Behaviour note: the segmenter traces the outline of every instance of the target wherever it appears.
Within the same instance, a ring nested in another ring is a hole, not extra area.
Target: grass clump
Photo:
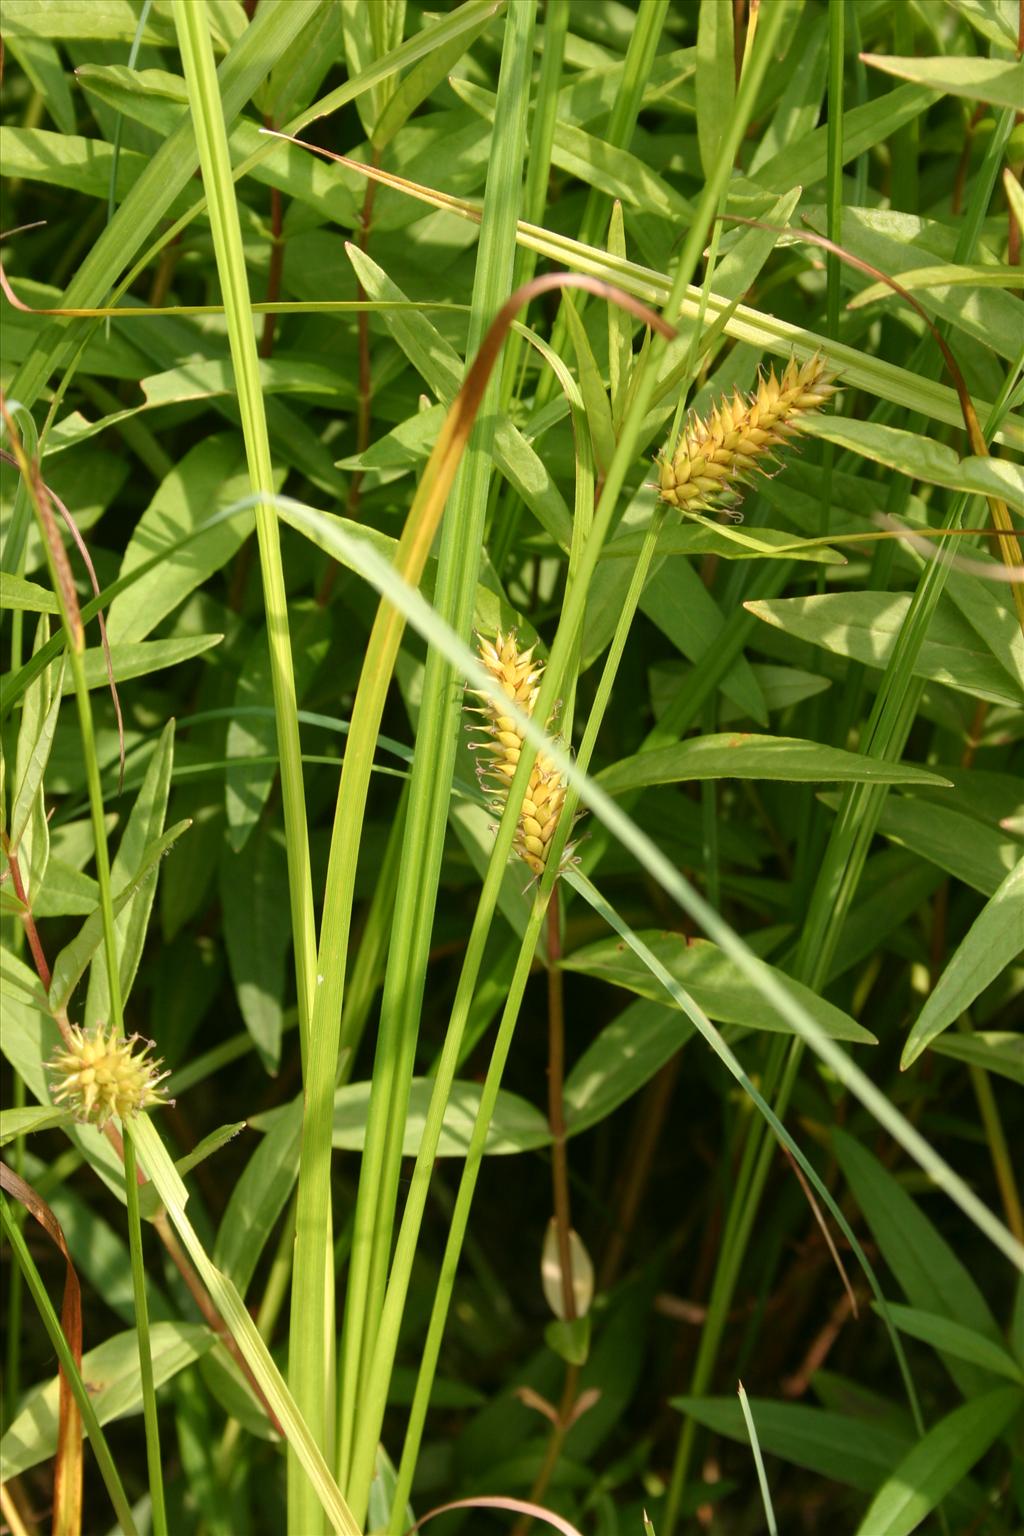
[[[410,1527],[618,1536],[790,1532],[1017,1532],[1024,1216],[1019,1187],[1024,724],[1019,529],[1024,516],[1017,14],[1004,0],[885,5],[869,0],[522,0],[445,5],[9,0],[4,26],[2,309],[0,927],[4,1371],[0,1515],[21,1536],[57,1510],[62,1536],[330,1536],[405,1536]]]

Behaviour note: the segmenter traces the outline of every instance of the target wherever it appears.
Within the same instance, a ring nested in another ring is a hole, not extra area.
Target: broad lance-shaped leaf
[[[25,692],[14,757],[11,837],[13,846],[18,853],[21,878],[30,904],[44,883],[50,849],[49,821],[46,813],[42,785],[43,777],[52,746],[60,702],[60,682],[53,662],[43,667]],[[32,649],[32,660],[44,654],[50,641],[51,624],[48,616],[42,615],[36,624]]]
[[[193,589],[230,560],[254,525],[253,508],[247,507],[178,550],[170,547],[209,519],[210,513],[249,495],[249,479],[241,465],[242,453],[237,438],[224,433],[206,437],[182,457],[160,484],[136,525],[125,550],[119,573],[121,578],[150,559],[156,550],[169,549],[166,559],[113,599],[106,622],[111,645],[142,641]]]
[[[810,419],[805,429],[808,435],[823,438],[845,449],[919,480],[955,491],[1002,498],[1019,511],[1024,511],[1024,480],[1018,467],[1006,460],[974,457],[960,458],[946,445],[920,435],[876,423],[837,417]]]
[[[904,57],[863,54],[862,58],[866,64],[892,75],[942,92],[1019,112],[1024,98],[1024,63],[973,56]]]
[[[713,654],[727,625],[719,604],[701,581],[693,562],[685,557],[668,557],[649,581],[641,599],[641,610],[695,667]],[[621,605],[628,583],[628,568],[622,571],[618,584],[611,592],[603,614],[591,612],[602,586],[603,568],[599,565],[595,574],[594,595],[588,602],[583,656],[593,660],[609,642],[621,612]],[[763,726],[769,720],[763,695],[750,662],[741,651],[721,681],[722,693],[747,716]]]
[[[856,1536],[908,1536],[974,1466],[1024,1405],[1024,1391],[1016,1387],[1004,1387],[967,1401],[933,1426],[905,1456],[874,1497],[858,1528]]]
[[[86,920],[77,936],[58,955],[54,964],[49,999],[50,1008],[55,1013],[66,1007],[73,990],[96,951],[103,942],[103,923],[101,910],[97,908]],[[186,819],[176,824],[165,834],[148,848],[133,879],[113,900],[114,916],[118,916],[140,887],[152,874],[155,866],[177,839],[192,823]]]
[[[606,473],[615,451],[616,440],[608,397],[584,326],[571,298],[567,296],[562,307],[575,350],[580,387],[586,410],[586,418],[591,436],[595,461],[600,470]]]
[[[0,148],[8,174],[46,185],[60,187],[100,199],[108,194],[114,157],[113,147],[101,140],[74,134],[67,135],[45,129],[5,126],[0,132]],[[142,179],[150,162],[146,155],[121,147],[117,160],[117,185],[119,197],[127,196]],[[167,210],[172,216],[180,216],[193,200],[186,189],[178,194]]]
[[[1016,838],[1002,835],[997,827],[951,807],[941,806],[912,794],[889,798],[878,820],[878,832],[933,863],[986,896],[994,895],[1019,860],[1021,844]],[[821,795],[824,803],[832,803],[833,796]]]
[[[972,1363],[1024,1386],[1024,1369],[1003,1345],[948,1318],[915,1308],[887,1302],[886,1313],[893,1325],[910,1336],[932,1345],[947,1354]],[[876,1301],[871,1306],[881,1316],[881,1310]]]
[[[287,890],[288,871],[284,843],[264,826],[260,826],[238,854],[225,843],[220,859],[220,888],[226,948],[240,1011],[266,1070],[275,1074],[279,1062],[286,967],[285,961],[292,937],[281,898]]]
[[[872,1492],[913,1443],[910,1431],[902,1432],[890,1422],[884,1425],[809,1405],[752,1399],[751,1404],[763,1450],[842,1485]],[[728,1399],[679,1397],[671,1400],[671,1406],[728,1438],[748,1444],[748,1437],[739,1403],[734,1396]]]
[[[270,664],[265,631],[258,632],[244,658],[235,688],[234,705],[238,713],[229,723],[226,742],[225,799],[228,827],[228,845],[237,854],[244,848],[271,793],[277,770],[276,726],[273,711],[264,707],[259,714],[252,713],[253,708],[264,706],[271,693]],[[288,605],[297,697],[300,702],[329,646],[330,632],[327,610],[320,603],[299,601]],[[275,759],[265,764],[246,763],[246,758],[261,757]]]
[[[5,42],[22,70],[45,104],[48,112],[62,133],[74,133],[76,126],[76,112],[63,62],[55,46],[43,38],[24,35],[13,39],[5,26]]]
[[[133,1328],[113,1336],[82,1356],[82,1376],[87,1383],[101,1425],[142,1410],[142,1389],[139,1371],[138,1336]],[[50,1381],[31,1389],[0,1442],[0,1456],[6,1477],[15,1477],[55,1455],[57,1441],[59,1378],[54,1376]],[[159,1320],[150,1324],[150,1341],[155,1385],[159,1387],[213,1346],[216,1335],[203,1324]]]
[[[694,1025],[677,1008],[642,998],[632,1003],[596,1036],[570,1071],[564,1087],[566,1126],[572,1136],[603,1120],[624,1101],[640,1090],[671,1057],[694,1035]]]
[[[704,178],[710,178],[720,157],[735,106],[736,86],[733,7],[707,3],[699,7],[696,50],[697,64],[695,84],[698,144]]]
[[[845,1133],[835,1129],[831,1142],[842,1170],[885,1261],[912,1307],[945,1317],[997,1342],[1001,1333],[988,1304],[971,1273],[904,1188],[870,1151]],[[966,1395],[978,1394],[994,1384],[990,1374],[970,1363],[939,1351],[940,1357],[960,1390]]]
[[[47,864],[44,884],[32,902],[32,911],[37,918],[74,915],[87,916],[99,902],[99,886],[95,879],[69,864],[61,858],[51,855]]]
[[[1008,1031],[976,1031],[969,1034],[943,1034],[932,1042],[931,1049],[971,1066],[1003,1076],[1024,1088],[1024,1033]]]
[[[59,612],[59,605],[54,594],[46,588],[34,582],[5,571],[0,574],[0,606],[5,610],[54,614]]]
[[[10,844],[12,852],[16,852],[31,818],[37,795],[40,791],[53,742],[61,700],[66,661],[62,658],[50,704],[34,733],[34,741],[25,755],[24,768],[16,785],[11,818]],[[31,730],[34,720],[23,715],[22,730]],[[20,768],[23,758],[21,737],[19,732],[17,761]]]
[[[499,1091],[484,1151],[489,1155],[507,1155],[536,1149],[550,1144],[551,1136],[547,1120],[540,1110],[523,1098],[507,1090]],[[480,1103],[480,1086],[473,1082],[454,1080],[436,1153],[440,1157],[465,1157]],[[364,1145],[371,1083],[363,1081],[347,1084],[335,1091],[332,1145],[338,1149],[361,1151]],[[420,1148],[433,1085],[433,1078],[413,1078],[404,1130],[403,1157],[416,1157]],[[251,1117],[248,1123],[255,1129],[272,1131],[291,1110],[287,1107]]]
[[[678,222],[688,222],[692,215],[691,205],[641,158],[585,131],[560,116],[556,123],[552,148],[552,164],[631,207]],[[464,78],[453,77],[450,83],[455,94],[489,121],[493,121],[496,99],[492,92]]]
[[[984,264],[949,264],[922,266],[899,274],[900,285],[909,292],[954,286],[1009,288],[1019,287],[1020,281],[1019,271],[1016,267]],[[859,292],[847,304],[847,310],[855,310],[882,299],[895,297],[893,291],[886,282],[878,282]]]
[[[69,1122],[72,1118],[71,1110],[50,1106],[31,1106],[20,1108],[0,1110],[0,1147],[19,1136],[30,1134]]]
[[[191,117],[187,115],[175,132],[165,139],[71,280],[64,301],[69,308],[99,305],[193,176],[199,163]],[[223,115],[230,126],[278,58],[317,11],[317,0],[290,0],[289,5],[260,8],[220,66],[218,77]],[[21,367],[9,392],[29,408],[61,358],[78,345],[62,326],[52,325]],[[20,0],[18,27],[44,27],[54,14],[68,14],[63,7],[39,6],[32,0]],[[97,7],[91,3],[88,7],[74,6],[74,35],[79,33],[83,12],[91,16]],[[12,30],[11,6],[4,6],[5,32]],[[139,17],[132,6],[132,17],[128,40],[134,37]],[[97,141],[89,141],[92,151],[97,151]]]
[[[997,580],[985,578],[998,576],[998,562],[984,551],[975,551],[971,557],[975,565],[984,574],[974,575],[954,568],[950,570],[944,596],[951,600],[960,615],[988,648],[1009,679],[1012,687],[1017,687],[1024,696],[1024,631],[1014,610],[1005,605],[1008,588]],[[1024,563],[1024,554],[1019,562],[1015,558],[1011,563]]]
[[[775,1032],[794,1033],[791,1025],[719,947],[705,940],[689,940],[680,933],[645,932],[638,936],[709,1017],[717,1021]],[[574,952],[563,961],[563,968],[593,975],[659,1002],[664,1002],[664,989],[640,959],[619,939],[608,939]],[[876,1044],[875,1036],[839,1009],[775,967],[766,966],[773,978],[787,988],[831,1038],[859,1043]]]
[[[878,670],[887,666],[910,607],[911,594],[870,591],[849,591],[794,598],[751,601],[743,605],[757,617],[795,637]],[[1014,682],[951,601],[943,599],[938,604],[917,657],[913,673],[924,680],[939,682],[970,695],[1018,708],[1024,703],[1024,690]]]
[[[111,668],[116,679],[120,683],[184,662],[200,655],[220,643],[224,638],[222,634],[205,634],[193,636],[110,645]],[[105,688],[108,684],[106,661],[102,647],[95,647],[84,651],[83,655],[86,683],[89,689]],[[73,680],[66,677],[62,688],[65,696],[73,692]]]
[[[246,1121],[227,1124],[219,1127],[205,1137],[187,1154],[176,1160],[175,1167],[182,1177],[230,1141],[246,1128]],[[141,1216],[145,1219],[152,1219],[160,1208],[160,1201],[153,1184],[148,1181],[139,1191]]]
[[[937,99],[937,93],[920,86],[905,84],[878,98],[853,107],[842,115],[842,151],[845,162],[851,162],[877,144],[888,141],[897,130],[925,112]],[[757,171],[758,186],[780,192],[798,184],[809,188],[828,175],[828,125],[823,125],[808,132],[792,136],[786,130],[784,146]]]
[[[287,1105],[277,1121],[255,1148],[241,1176],[235,1183],[217,1234],[212,1260],[244,1296],[257,1266],[260,1255],[293,1188],[298,1172],[302,1124],[302,1101],[300,1097]]]
[[[121,888],[141,865],[147,850],[162,836],[169,794],[173,762],[174,724],[173,719],[165,726],[150,761],[113,861],[110,874],[112,890]],[[158,881],[154,878],[137,888],[133,898],[119,914],[115,923],[122,1000],[127,1001],[141,957]],[[109,978],[104,964],[91,969],[84,1020],[89,1027],[110,1017]]]
[[[4,32],[11,37],[70,38],[94,41],[114,41],[132,43],[138,31],[139,16],[130,0],[89,0],[89,4],[39,4],[37,0],[4,0]],[[172,35],[169,23],[158,15],[150,13],[142,39],[147,44],[170,42]]]
[[[694,514],[695,520],[662,529],[657,542],[657,556],[715,554],[724,559],[754,559],[775,558],[841,566],[847,564],[847,556],[813,539],[805,539],[785,530],[767,527],[743,527],[724,524],[716,525]],[[616,559],[635,560],[647,536],[647,529],[634,529],[611,539],[602,552],[601,561]]]
[[[936,1037],[951,1024],[1000,973],[1024,952],[1024,860],[1023,856],[980,913],[949,962],[912,1028],[901,1057],[901,1068],[905,1070]]]
[[[721,733],[688,740],[624,759],[598,775],[598,780],[609,793],[620,793],[651,785],[694,780],[726,778],[804,782],[865,782],[889,784],[926,784],[949,787],[950,781],[915,765],[886,762],[860,754],[806,740],[745,733]]]
[[[329,494],[337,494],[340,482],[329,453],[311,428],[280,396],[292,391],[337,402],[346,397],[345,378],[320,364],[273,358],[260,360],[260,382],[264,392],[267,421],[272,443],[281,455]],[[45,458],[77,445],[141,413],[178,402],[210,399],[214,412],[230,420],[235,398],[230,362],[223,358],[200,358],[139,379],[144,401],[92,420],[75,410],[61,420],[46,439]],[[208,513],[202,520],[201,539],[222,522],[247,511],[251,518],[251,505],[219,519]],[[174,361],[177,355],[173,347],[156,339],[160,360]],[[35,302],[56,301],[57,296],[39,294]]]
[[[954,262],[959,253],[956,226],[893,209],[847,207],[843,213],[843,248],[878,272],[885,272],[905,287],[905,278],[927,260]],[[979,346],[1011,363],[1020,347],[1019,301],[995,287],[954,283],[922,289],[921,301],[926,310],[959,334],[949,336],[956,350],[965,344],[971,352]],[[898,453],[892,467],[904,473],[916,474],[919,463],[928,478],[931,463],[957,464],[956,455],[944,445],[936,456],[930,452],[927,435],[918,437],[902,428],[884,428],[876,435],[878,423],[853,421],[854,431],[865,427],[864,440],[884,442],[891,431],[895,440],[910,439],[902,463]],[[807,225],[820,234],[827,233],[827,209],[803,205],[802,214]],[[863,286],[864,276],[844,263],[841,268],[843,285],[855,293]],[[887,298],[895,313],[905,308],[903,301],[887,288]],[[1008,460],[1001,467],[1013,471]],[[988,270],[1000,274],[999,266]]]

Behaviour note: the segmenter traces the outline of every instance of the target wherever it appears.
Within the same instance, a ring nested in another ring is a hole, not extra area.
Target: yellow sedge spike
[[[723,399],[706,418],[691,415],[672,454],[659,458],[659,489],[661,498],[684,511],[724,511],[732,514],[741,497],[739,486],[751,482],[754,473],[768,474],[774,450],[799,430],[801,417],[820,409],[836,391],[833,374],[828,371],[822,358],[817,354],[801,366],[792,358],[779,380],[773,369],[759,379],[757,389],[747,398],[734,391],[732,401]]]
[[[539,752],[533,765],[517,823],[513,851],[538,877],[544,872],[551,840],[557,827],[566,793],[565,779],[546,755]],[[478,778],[491,798],[491,809],[498,815],[502,814],[523,746],[523,736],[513,716],[504,714],[486,694],[478,694],[483,700],[483,707],[473,711],[483,717],[483,724],[469,728],[483,731],[484,739],[473,743],[472,748],[484,754],[476,763]],[[478,653],[485,668],[500,685],[504,694],[529,716],[533,714],[544,666],[533,657],[533,647],[520,651],[515,630],[504,635],[499,631],[494,642],[479,636]]]
[[[66,1049],[58,1050],[47,1066],[53,1077],[51,1096],[55,1104],[64,1104],[74,1112],[77,1119],[102,1127],[115,1113],[122,1121],[152,1106],[169,1102],[157,1085],[171,1074],[157,1071],[162,1062],[149,1056],[154,1042],[144,1042],[141,1049],[135,1049],[140,1036],[120,1037],[113,1026],[100,1024],[94,1030],[71,1026],[65,1040]]]

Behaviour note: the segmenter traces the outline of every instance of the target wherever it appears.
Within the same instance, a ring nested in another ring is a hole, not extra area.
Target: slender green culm
[[[176,8],[174,12],[223,294],[251,486],[255,495],[272,491],[274,480],[248,287],[223,106],[214,65],[208,9],[204,0]],[[307,1060],[315,986],[316,943],[295,679],[289,634],[288,607],[276,518],[270,506],[261,500],[255,507],[269,644],[288,862],[288,890],[302,1044]],[[289,1519],[312,1536],[324,1526],[321,1503],[293,1453],[289,1457]],[[299,1352],[294,1352],[298,1377],[294,1384],[300,1407],[319,1443],[329,1451],[327,1402],[321,1388],[307,1389]],[[331,1359],[330,1331],[316,1342],[318,1360]],[[323,1265],[315,1283],[321,1302],[327,1282]]]

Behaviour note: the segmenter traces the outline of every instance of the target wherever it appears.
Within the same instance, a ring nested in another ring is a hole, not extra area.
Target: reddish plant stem
[[[852,1296],[844,1292],[834,1306],[828,1320],[820,1329],[807,1350],[799,1367],[793,1374],[783,1378],[780,1384],[784,1396],[794,1400],[807,1394],[814,1373],[823,1368],[833,1347],[851,1316],[855,1315]]]
[[[3,849],[10,870],[14,893],[25,909],[22,920],[30,950],[37,973],[47,994],[49,994],[51,982],[51,973],[44,954],[26,890],[22,878],[17,854],[10,847],[8,838],[4,834],[3,841]]]
[[[559,963],[562,952],[560,905],[556,888],[547,910],[547,957],[549,1048],[548,1075],[548,1115],[552,1141],[553,1200],[562,1287],[562,1308],[565,1321],[576,1320],[577,1312],[573,1280],[570,1235],[572,1229],[564,1112],[564,1070],[565,1066],[563,978]],[[574,1421],[580,1368],[571,1363],[567,1368],[560,1406],[551,1415],[553,1427],[543,1462],[531,1489],[530,1501],[535,1504],[542,1498],[557,1465],[568,1430]],[[513,1529],[512,1536],[526,1536],[533,1522],[532,1514],[523,1514]]]
[[[611,1288],[618,1276],[649,1179],[654,1156],[675,1087],[681,1065],[681,1056],[678,1052],[659,1072],[640,1101],[640,1108],[632,1134],[629,1152],[624,1162],[625,1172],[618,1192],[616,1221],[608,1240],[599,1275],[599,1289],[604,1292]]]
[[[529,1501],[534,1504],[539,1503],[547,1490],[561,1454],[567,1432],[573,1423],[580,1369],[575,1365],[570,1365],[567,1369],[562,1397],[543,1462],[530,1490]],[[512,1536],[526,1536],[533,1523],[533,1515],[523,1514],[513,1529]]]
[[[561,937],[560,904],[556,891],[547,909],[547,975],[549,1042],[548,1083],[548,1116],[552,1139],[553,1202],[561,1273],[563,1314],[566,1321],[575,1321],[577,1314],[573,1277],[570,1235],[572,1229],[564,1107],[564,1085],[565,1061],[563,977],[559,964],[562,952]]]

